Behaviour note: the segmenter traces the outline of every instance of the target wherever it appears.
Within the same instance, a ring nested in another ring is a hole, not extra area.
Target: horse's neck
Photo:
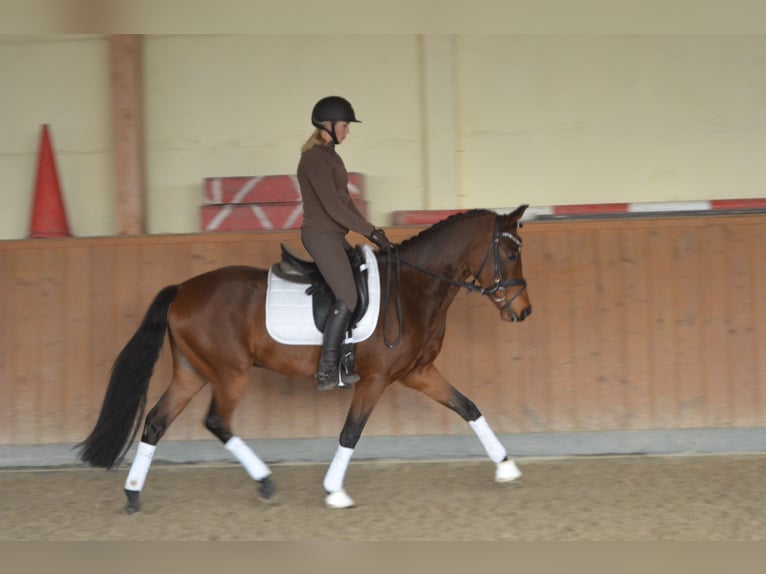
[[[466,259],[476,240],[473,236],[466,237],[467,234],[452,232],[448,227],[432,234],[421,237],[415,237],[400,250],[400,256],[405,260],[413,263],[435,275],[445,278],[451,281],[464,281],[469,274],[466,264]]]
[[[399,249],[399,257],[408,263],[401,262],[398,289],[398,296],[402,297],[406,311],[405,324],[420,325],[424,339],[422,343],[443,336],[448,311],[460,289],[454,284],[464,280],[459,271],[461,266],[453,254],[455,248],[451,245],[445,247],[443,242],[437,245],[432,242],[417,243],[413,241]],[[391,272],[392,282],[396,281],[396,269],[382,269],[381,280],[385,282],[387,273]]]
[[[440,309],[446,311],[459,291],[459,285],[465,282],[469,276],[466,259],[470,250],[474,249],[475,237],[466,238],[460,233],[450,233],[448,228],[425,237],[417,237],[410,243],[404,245],[399,254],[406,263],[402,263],[402,269],[410,268],[406,274],[410,284],[402,287],[426,300],[433,301],[433,310]]]

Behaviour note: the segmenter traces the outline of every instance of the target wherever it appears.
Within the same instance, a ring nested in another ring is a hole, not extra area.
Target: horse
[[[268,270],[242,265],[218,268],[159,290],[136,331],[115,359],[95,428],[79,446],[79,459],[92,466],[113,469],[122,461],[144,423],[142,433],[125,483],[126,513],[140,511],[140,495],[158,442],[194,396],[209,383],[213,396],[203,424],[258,482],[258,496],[268,501],[277,491],[268,466],[231,428],[232,415],[248,382],[252,366],[292,377],[310,378],[317,367],[321,347],[288,345],[276,342],[264,326]],[[458,414],[471,427],[495,467],[495,481],[512,482],[522,474],[475,404],[449,383],[433,363],[442,349],[448,309],[461,289],[486,295],[499,310],[502,321],[523,321],[532,310],[522,269],[520,227],[526,204],[507,214],[477,208],[454,214],[385,251],[373,252],[381,268],[380,283],[387,285],[373,335],[356,345],[356,371],[361,379],[353,385],[351,401],[336,450],[324,477],[325,503],[328,508],[349,508],[355,503],[342,486],[352,454],[373,409],[387,387],[395,381],[416,390]],[[159,400],[144,418],[149,383],[167,334],[172,358],[172,379]],[[393,342],[388,335],[392,329],[397,334]]]

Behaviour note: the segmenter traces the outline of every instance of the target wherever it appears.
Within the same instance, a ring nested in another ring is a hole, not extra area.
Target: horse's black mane
[[[486,209],[476,208],[470,210],[453,214],[425,229],[416,235],[405,240],[399,245],[403,247],[409,243],[425,237],[442,229],[442,228],[458,219],[469,218],[481,215],[485,215],[493,212]]]

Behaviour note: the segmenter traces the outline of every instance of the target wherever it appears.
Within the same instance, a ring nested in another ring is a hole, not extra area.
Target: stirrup
[[[356,373],[344,373],[342,369],[336,367],[328,371],[323,372],[319,371],[314,375],[317,380],[317,390],[321,391],[330,390],[338,388],[349,388],[361,378]]]
[[[353,343],[346,341],[341,346],[341,357],[339,366],[340,378],[341,382],[347,385],[354,384],[360,380],[360,377],[354,372],[355,368],[355,360],[354,347]]]
[[[345,372],[341,367],[340,374],[340,384],[343,386],[349,386],[357,383],[360,379],[359,375],[353,372]]]

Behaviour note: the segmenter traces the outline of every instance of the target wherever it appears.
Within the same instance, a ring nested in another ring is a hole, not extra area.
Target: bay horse
[[[140,510],[139,498],[158,442],[189,402],[207,383],[212,386],[212,399],[203,424],[260,484],[259,495],[266,500],[276,492],[270,469],[231,428],[232,415],[246,386],[253,366],[290,376],[310,378],[316,369],[321,347],[277,343],[265,328],[265,305],[268,270],[245,266],[232,266],[216,269],[162,289],[151,303],[136,332],[115,359],[96,426],[80,445],[79,458],[88,464],[109,469],[119,465],[143,424],[143,431],[125,485],[128,514]],[[355,504],[342,486],[352,454],[369,417],[385,389],[395,380],[420,392],[457,413],[470,425],[495,467],[496,482],[514,481],[521,473],[474,403],[450,384],[434,365],[445,336],[447,311],[461,287],[488,296],[497,307],[504,321],[523,321],[532,311],[522,271],[520,220],[527,206],[523,205],[507,215],[479,208],[450,216],[388,250],[375,252],[381,271],[381,284],[387,286],[374,335],[356,345],[356,370],[361,379],[354,385],[351,403],[339,437],[339,444],[323,480],[328,508],[347,508]],[[171,383],[143,420],[150,379],[167,333],[173,362]],[[393,344],[385,330],[397,333]]]

